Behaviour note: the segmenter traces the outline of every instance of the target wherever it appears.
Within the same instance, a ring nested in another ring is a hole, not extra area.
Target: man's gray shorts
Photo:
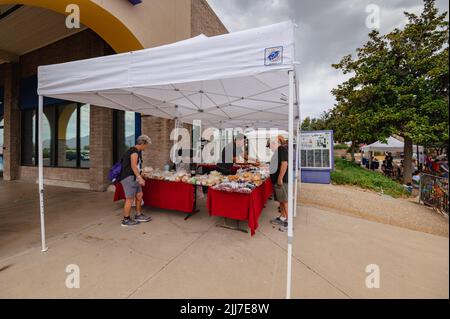
[[[275,200],[278,202],[288,202],[288,194],[287,189],[288,191],[288,185],[287,183],[283,183],[283,185],[281,186],[277,184],[274,185],[274,190]]]
[[[142,193],[142,188],[136,180],[135,176],[130,176],[121,181],[125,194],[126,198],[129,199],[134,198],[138,193]]]

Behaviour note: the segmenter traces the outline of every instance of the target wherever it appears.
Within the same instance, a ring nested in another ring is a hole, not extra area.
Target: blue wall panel
[[[301,179],[302,183],[323,184],[330,184],[331,182],[331,171],[329,170],[312,170],[302,169],[301,175]]]
[[[141,114],[139,113],[135,113],[135,137],[136,139],[140,136],[142,135],[142,129],[141,118]]]
[[[37,76],[35,75],[30,77],[22,79],[20,82],[19,105],[22,110],[27,110],[37,108],[38,104],[37,84],[38,84]],[[57,99],[52,98],[44,97],[44,106],[47,106],[64,103],[65,101]]]

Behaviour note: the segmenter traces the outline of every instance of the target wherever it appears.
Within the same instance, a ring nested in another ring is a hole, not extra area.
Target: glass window
[[[64,105],[52,106],[44,106],[44,113],[42,133],[43,143],[43,154],[44,166],[57,167],[80,168],[89,168],[90,164],[89,159],[89,136],[90,106],[73,103],[62,104]],[[37,129],[38,121],[36,114],[36,109],[22,111],[22,148],[21,159],[22,165],[29,165],[33,166],[37,165],[37,141],[36,137],[38,133]]]
[[[55,151],[55,144],[56,146],[54,135],[56,131],[56,107],[53,106],[49,107],[44,107],[44,114],[42,131],[43,149],[43,166],[55,166],[55,157],[54,159]]]
[[[78,146],[77,139],[77,115],[78,105],[74,103],[62,106],[58,108],[58,127],[57,150],[58,154],[57,159],[58,166],[65,167],[77,167],[77,150]]]
[[[136,139],[137,138],[135,135],[136,130],[135,123],[135,114],[136,113],[127,111],[126,113],[125,111],[125,148],[128,149],[133,146],[135,145]]]
[[[84,105],[80,107],[80,135],[79,133],[80,139],[80,167],[85,168],[90,168],[89,144],[90,146],[90,105]]]
[[[26,165],[28,166],[33,165],[37,165],[36,160],[36,110],[28,110],[22,112],[22,132],[21,136],[22,140],[21,145],[21,157],[22,165]]]
[[[125,111],[127,112],[115,110],[114,113],[114,143],[115,147],[114,156],[114,161],[116,162],[120,160],[122,156],[130,147],[134,146],[137,138],[136,133],[136,113]]]

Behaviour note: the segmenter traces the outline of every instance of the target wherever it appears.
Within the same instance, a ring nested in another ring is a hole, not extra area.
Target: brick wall
[[[96,33],[89,29],[80,32],[67,38],[61,40],[42,48],[21,56],[20,59],[20,77],[25,78],[37,74],[37,70],[38,66],[67,62],[113,54],[114,52],[109,45],[102,40]]]
[[[209,5],[206,0],[191,0],[191,34],[193,37],[203,33],[207,36],[213,36],[228,33],[228,31],[216,14]]]
[[[0,64],[0,86],[3,86],[4,84],[5,77],[6,65],[8,64],[4,63],[2,64]]]
[[[44,168],[45,185],[55,185],[87,189],[91,189],[90,182],[90,170],[88,169],[53,168],[45,167]],[[38,168],[36,167],[21,166],[19,170],[21,179],[27,181],[36,182],[38,178]]]
[[[101,107],[91,105],[90,117],[90,182],[91,190],[98,191],[105,191],[109,183],[107,179],[109,170],[113,164],[113,129],[112,131],[113,123],[113,110]]]
[[[3,170],[3,178],[8,181],[17,179],[19,175],[20,151],[20,115],[21,115],[18,104],[19,89],[18,70],[18,65],[9,63],[3,65],[2,70],[3,77],[4,97],[4,134],[3,157],[3,161],[4,165]]]
[[[142,116],[142,134],[148,135],[152,140],[152,144],[149,150],[143,154],[143,158],[144,166],[149,166],[162,169],[166,164],[170,164],[170,150],[172,146],[172,142],[170,140],[170,134],[174,126],[174,120],[163,119],[151,116]]]
[[[170,140],[170,135],[175,126],[175,121],[173,120],[164,119],[151,116],[142,116],[142,134],[148,135],[152,140],[152,144],[149,150],[144,153],[143,156],[144,167],[149,166],[155,168],[163,169],[164,165],[172,165],[171,157],[171,150],[173,146],[173,141]],[[188,130],[190,135],[193,125],[185,123],[182,127]],[[184,148],[192,147],[188,141],[189,145],[183,145]]]
[[[108,181],[106,180],[108,171],[112,164],[112,110],[92,106],[90,116],[90,155],[91,169],[44,168],[44,174],[47,184],[54,184],[64,186],[69,186],[83,188],[88,188],[97,191],[103,191],[107,188]],[[24,55],[20,57],[20,64],[16,71],[19,78],[25,78],[37,74],[37,70],[38,66],[65,62],[102,56],[114,53],[112,49],[96,34],[91,30],[85,30],[74,35]],[[17,166],[18,176],[14,177],[26,180],[35,180],[37,177],[37,167],[19,167],[20,163],[20,121],[19,119],[18,142],[18,150],[14,153],[18,154],[16,159],[10,162]]]

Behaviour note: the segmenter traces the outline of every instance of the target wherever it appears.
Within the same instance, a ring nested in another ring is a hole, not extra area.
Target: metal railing
[[[449,179],[441,177],[423,173],[421,173],[420,178],[420,201],[426,205],[433,207],[435,210],[448,216],[449,214]]]

